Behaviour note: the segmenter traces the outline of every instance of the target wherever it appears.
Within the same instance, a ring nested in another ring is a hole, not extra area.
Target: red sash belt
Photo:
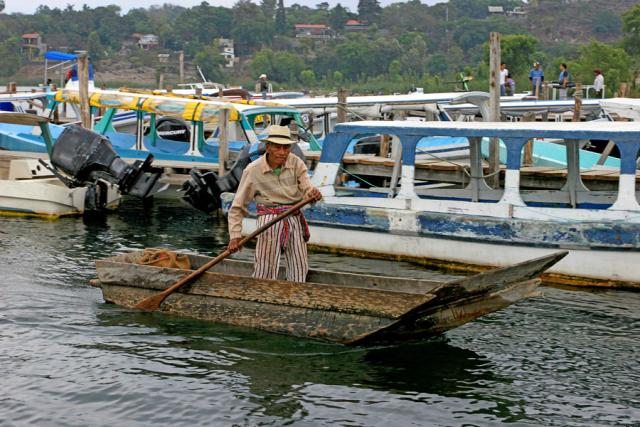
[[[261,204],[257,204],[257,216],[266,215],[278,215],[292,208],[293,205],[282,205],[269,207]],[[307,221],[302,210],[299,210],[291,216],[295,216],[299,217],[303,230],[303,237],[305,242],[308,242],[310,237],[310,233]],[[284,221],[282,231],[280,237],[280,247],[283,251],[288,242],[289,238],[290,229],[288,221]]]

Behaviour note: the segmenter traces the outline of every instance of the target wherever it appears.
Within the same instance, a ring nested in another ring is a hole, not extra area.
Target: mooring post
[[[490,32],[489,38],[490,48],[490,79],[489,83],[490,89],[489,110],[490,108],[490,121],[495,122],[500,121],[500,67],[501,59],[500,34],[496,32]],[[490,144],[489,167],[489,175],[488,184],[493,188],[499,188],[500,176],[499,177],[500,163],[499,155],[500,151],[498,138],[490,138]]]
[[[348,90],[340,88],[338,92],[337,116],[336,123],[342,123],[347,121],[347,100]]]
[[[581,83],[576,83],[575,87],[574,98],[574,108],[572,122],[579,122],[581,117],[582,94],[582,87]]]
[[[78,71],[79,90],[81,122],[82,126],[87,129],[91,129],[91,124],[90,109],[88,93],[88,59],[86,51],[79,51],[77,59]]]
[[[224,176],[226,172],[226,164],[228,141],[229,112],[227,109],[221,109],[219,117],[219,127],[220,129],[218,145],[219,146],[218,151],[218,176]]]

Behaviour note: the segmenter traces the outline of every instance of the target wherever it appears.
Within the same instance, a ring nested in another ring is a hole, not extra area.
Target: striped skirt
[[[255,262],[253,278],[276,279],[282,253],[285,259],[286,281],[305,282],[308,270],[307,246],[304,237],[306,228],[298,215],[293,215],[280,221],[258,236],[255,253]],[[265,214],[257,216],[257,228],[262,226],[277,216],[276,214]],[[288,225],[288,237],[284,243],[282,237],[285,232],[285,221]]]

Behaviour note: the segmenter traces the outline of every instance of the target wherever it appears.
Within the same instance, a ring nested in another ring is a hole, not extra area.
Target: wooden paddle
[[[199,277],[209,269],[233,253],[227,249],[222,253],[196,270],[187,275],[165,290],[160,293],[144,299],[134,306],[136,308],[148,311],[152,311],[157,310],[166,298],[186,284]],[[296,212],[303,207],[308,204],[316,200],[312,198],[303,200],[292,206],[288,211],[283,212],[273,219],[247,236],[241,239],[237,246],[240,248],[249,241],[269,228],[278,222]]]

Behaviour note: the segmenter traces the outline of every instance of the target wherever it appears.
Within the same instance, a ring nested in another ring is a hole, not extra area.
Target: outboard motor
[[[180,191],[186,193],[181,198],[193,207],[209,214],[214,212],[221,207],[220,194],[226,192],[236,192],[244,170],[252,161],[256,160],[265,153],[266,149],[265,143],[254,143],[243,148],[239,154],[229,173],[220,178],[213,172],[209,172],[203,173],[194,168],[190,172],[190,180],[185,182]],[[299,146],[295,144],[290,152],[305,161],[305,157]]]
[[[178,118],[164,117],[159,119],[156,126],[156,133],[161,139],[183,142],[190,142],[190,126],[184,121]]]
[[[114,150],[108,138],[94,132],[75,125],[70,125],[62,132],[54,145],[50,157],[52,166],[50,170],[70,188],[86,186],[95,184],[101,180],[117,185],[121,194],[129,194],[143,198],[151,196],[157,192],[163,190],[167,186],[158,182],[162,174],[162,169],[150,167],[154,157],[150,153],[145,160],[137,160],[131,165],[122,160]]]

